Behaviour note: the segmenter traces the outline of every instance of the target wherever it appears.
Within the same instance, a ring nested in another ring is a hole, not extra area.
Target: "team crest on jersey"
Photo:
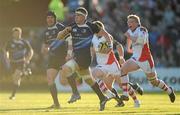
[[[77,28],[73,28],[72,32],[73,30],[73,32],[77,32]]]

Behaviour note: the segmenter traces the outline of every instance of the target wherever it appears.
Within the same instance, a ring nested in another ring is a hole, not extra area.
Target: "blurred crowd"
[[[64,12],[60,15],[64,17],[59,20],[66,25],[73,21],[73,13],[76,8],[80,6],[84,6],[89,12],[89,20],[98,20],[102,21],[105,25],[106,30],[113,35],[114,39],[118,40],[122,44],[124,45],[126,59],[131,55],[126,52],[126,48],[125,39],[123,33],[127,31],[127,26],[126,19],[129,14],[135,14],[140,16],[141,21],[142,25],[146,27],[149,31],[149,37],[150,45],[154,59],[156,67],[180,67],[180,0],[91,0],[69,0],[61,3],[61,7]],[[34,50],[34,54],[33,59],[31,65],[33,71],[38,72],[44,69],[46,64],[46,60],[44,55],[41,51],[41,45],[43,41],[43,32],[46,27],[42,28],[36,29],[29,29],[25,30],[28,34],[25,36],[32,46]],[[3,59],[3,51],[1,47],[0,56],[1,63],[0,66],[4,65],[5,61]],[[6,63],[7,68],[10,67]],[[4,67],[0,67],[1,68],[5,68]],[[63,7],[62,4],[63,3]]]
[[[155,62],[156,67],[171,67],[180,66],[180,28],[180,1],[176,0],[102,0],[101,4],[94,4],[93,7],[92,18],[96,20],[101,20],[105,23],[107,31],[111,33],[114,37],[116,39],[125,45],[125,41],[123,35],[124,31],[125,33],[127,29],[126,17],[130,14],[136,14],[140,17],[142,25],[146,27],[149,31],[149,37],[150,45],[153,55]]]

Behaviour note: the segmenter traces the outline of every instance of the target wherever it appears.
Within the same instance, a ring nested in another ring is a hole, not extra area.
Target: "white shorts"
[[[140,68],[141,69],[146,73],[150,73],[155,72],[156,74],[155,66],[154,68],[154,63],[152,59],[151,60],[147,60],[142,62],[140,61],[135,60],[137,59],[132,58],[132,59]]]
[[[97,69],[95,68],[99,69],[105,73],[109,75],[110,74],[112,75],[116,75],[116,73],[119,73],[120,69],[119,64],[118,66],[118,62],[113,62],[112,64],[108,65],[98,65],[94,68]]]

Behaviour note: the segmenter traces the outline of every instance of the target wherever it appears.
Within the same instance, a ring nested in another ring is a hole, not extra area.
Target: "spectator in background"
[[[65,13],[64,15],[65,9],[64,5],[62,1],[63,0],[51,0],[51,3],[50,1],[48,8],[49,6],[49,10],[55,12],[56,16],[57,16],[57,20],[62,21],[66,20],[64,19],[65,17],[64,18]]]
[[[164,25],[166,25],[166,27],[173,26],[175,21],[175,14],[170,5],[166,5],[168,6],[166,7],[163,15],[163,20],[162,20]]]

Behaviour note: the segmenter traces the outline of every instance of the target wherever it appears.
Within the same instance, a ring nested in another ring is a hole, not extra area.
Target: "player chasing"
[[[119,62],[120,68],[125,61],[124,56],[124,48],[123,47],[117,40],[113,39],[113,50],[115,54],[115,56],[117,60]],[[138,94],[143,95],[143,88],[137,83],[133,83],[129,81],[129,84]]]
[[[122,100],[124,98],[118,96],[118,94],[115,88],[112,87],[115,81],[116,79],[116,81],[123,90],[123,94],[129,93],[130,95],[134,100],[135,107],[139,107],[140,105],[140,103],[136,96],[136,95],[133,89],[128,83],[128,76],[123,76],[126,78],[120,77],[122,78],[116,77],[115,77],[113,73],[115,73],[120,70],[120,66],[115,56],[113,49],[113,37],[108,43],[107,40],[102,36],[98,36],[100,35],[95,34],[92,40],[93,52],[95,59],[96,57],[97,65],[91,69],[92,71],[92,76],[101,80],[97,80],[100,81],[100,88],[102,83],[101,79],[106,84],[107,88],[104,88],[104,92],[109,96],[111,96],[109,93],[108,88],[115,96],[115,98],[118,103],[117,106],[124,106],[124,104]],[[94,23],[104,29],[104,25],[99,21],[95,21]],[[122,48],[121,50],[120,48],[121,52],[119,53],[122,53]],[[122,85],[127,85],[127,87]],[[123,58],[124,59],[122,56],[121,59]],[[117,46],[117,43],[116,44]]]
[[[16,92],[19,87],[20,87],[22,76],[30,75],[31,73],[30,67],[29,69],[28,66],[32,58],[33,54],[33,50],[31,46],[28,41],[24,40],[22,37],[22,29],[18,27],[14,27],[12,30],[12,38],[6,45],[6,49],[5,47],[6,52],[6,56],[10,63],[12,74],[13,84],[13,88],[11,96],[10,95],[9,99],[15,99]]]
[[[128,52],[132,52],[133,54],[131,58],[129,59],[122,65],[121,70],[118,74],[122,76],[124,76],[128,74],[130,72],[135,71],[139,69],[143,70],[143,71],[146,75],[147,78],[153,86],[157,87],[168,93],[169,97],[171,102],[174,103],[176,97],[174,92],[173,89],[166,84],[161,80],[157,78],[157,74],[154,65],[154,63],[149,46],[148,35],[148,31],[145,27],[141,26],[141,23],[139,17],[136,15],[129,15],[127,18],[127,23],[129,28],[125,34],[124,34],[127,38],[127,40]],[[131,48],[132,45],[132,50]]]
[[[47,108],[52,109],[59,109],[60,107],[60,102],[59,104],[57,89],[54,81],[57,75],[60,74],[60,76],[62,76],[61,69],[62,65],[64,65],[66,61],[67,58],[71,57],[72,49],[71,48],[72,43],[67,39],[66,41],[64,40],[58,40],[57,37],[58,32],[63,30],[64,29],[64,25],[61,24],[56,21],[56,16],[54,12],[50,11],[47,14],[46,20],[47,22],[47,26],[48,26],[45,32],[43,48],[42,47],[42,51],[48,55],[48,63],[46,73],[47,71],[47,80],[50,92],[53,100],[53,104],[49,107]],[[73,77],[68,78],[69,85],[73,80],[75,83],[75,78],[73,73]],[[79,96],[78,98],[80,98]]]

